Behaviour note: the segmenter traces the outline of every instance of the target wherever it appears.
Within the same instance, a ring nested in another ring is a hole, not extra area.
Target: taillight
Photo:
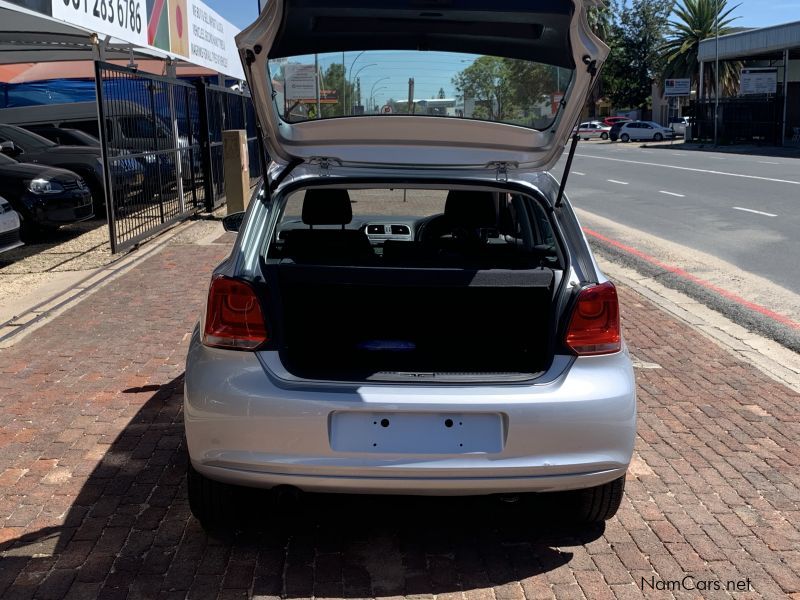
[[[618,298],[616,289],[611,281],[582,290],[578,298],[571,319],[565,340],[566,345],[578,355],[587,356],[610,354],[621,351],[621,335]]]
[[[254,350],[268,340],[266,324],[256,292],[248,283],[222,276],[213,278],[210,288],[205,316],[203,343],[208,346],[220,348],[243,350]]]

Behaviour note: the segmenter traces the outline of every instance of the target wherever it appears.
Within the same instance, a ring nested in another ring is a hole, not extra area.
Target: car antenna
[[[559,208],[562,206],[565,188],[571,171],[572,164],[578,143],[580,139],[580,137],[577,132],[573,137],[571,146],[569,152],[567,161],[555,205],[555,208]]]

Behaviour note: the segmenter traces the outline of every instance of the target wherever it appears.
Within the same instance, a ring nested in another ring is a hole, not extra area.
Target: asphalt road
[[[679,145],[642,148],[636,143],[582,142],[578,147],[567,192],[573,205],[627,226],[713,256],[730,263],[742,270],[762,277],[795,293],[800,293],[800,159],[681,150]],[[556,177],[561,178],[565,159],[552,171]]]

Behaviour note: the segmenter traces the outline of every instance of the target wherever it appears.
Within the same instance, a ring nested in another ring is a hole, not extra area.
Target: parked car
[[[16,248],[23,245],[20,235],[20,223],[19,216],[6,199],[0,196],[0,254]]]
[[[685,137],[687,128],[691,125],[691,121],[689,117],[672,117],[669,121],[669,128],[674,132],[675,136]]]
[[[670,129],[651,121],[635,121],[633,122],[624,123],[619,132],[619,139],[623,142],[629,142],[633,140],[650,140],[658,142],[668,139],[672,139],[675,133]]]
[[[79,175],[67,170],[38,164],[22,164],[0,153],[0,186],[6,199],[20,218],[22,239],[27,240],[43,230],[51,230],[66,224],[87,220],[94,217],[91,193],[86,183]]]
[[[619,123],[623,123],[632,121],[633,120],[627,117],[615,116],[610,117],[603,118],[603,124],[612,127]]]
[[[44,125],[24,125],[23,128],[62,146],[86,146],[100,148],[101,142],[97,137],[78,129],[67,128]]]
[[[94,213],[105,214],[105,186],[103,174],[103,166],[100,147],[91,146],[61,146],[50,140],[21,127],[0,123],[0,152],[20,162],[53,166],[72,171],[81,177],[89,187],[94,203]],[[136,160],[113,161],[112,175],[115,185],[124,191],[124,200],[141,197],[145,176],[144,169]]]
[[[593,139],[598,139],[607,140],[611,128],[598,121],[592,121],[590,122],[585,122],[580,124],[574,131],[581,138],[586,141]]]
[[[269,183],[253,196],[246,215],[229,216],[228,229],[240,228],[231,256],[213,272],[205,312],[191,339],[186,368],[184,415],[189,458],[188,493],[191,510],[205,526],[216,526],[239,509],[230,499],[231,486],[359,493],[445,495],[555,493],[576,521],[596,522],[612,517],[620,503],[636,434],[636,394],[632,363],[621,337],[617,291],[599,269],[568,201],[547,171],[557,163],[608,50],[589,28],[583,0],[565,0],[543,8],[537,3],[500,4],[488,28],[483,5],[439,3],[435,20],[395,4],[372,6],[368,19],[335,19],[323,30],[308,26],[338,7],[334,4],[275,0],[236,38],[272,164]],[[555,67],[572,70],[570,91],[538,131],[498,115],[494,121],[409,114],[294,121],[274,99],[272,76],[281,64],[366,50],[365,60],[381,64],[390,48],[391,60],[415,67],[410,74],[420,78],[431,68],[425,46],[469,60],[480,54],[513,59],[555,76]],[[518,23],[537,23],[546,18],[549,35],[533,37]],[[387,33],[385,48],[375,42],[375,28]]]
[[[609,131],[609,139],[613,142],[619,141],[619,136],[623,126],[630,121],[619,121],[613,125]]]

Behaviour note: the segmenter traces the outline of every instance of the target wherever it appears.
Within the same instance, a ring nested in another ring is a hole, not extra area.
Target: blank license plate
[[[355,452],[422,454],[500,453],[503,449],[504,438],[502,417],[498,414],[446,414],[334,412],[331,418],[330,443],[334,451]]]

